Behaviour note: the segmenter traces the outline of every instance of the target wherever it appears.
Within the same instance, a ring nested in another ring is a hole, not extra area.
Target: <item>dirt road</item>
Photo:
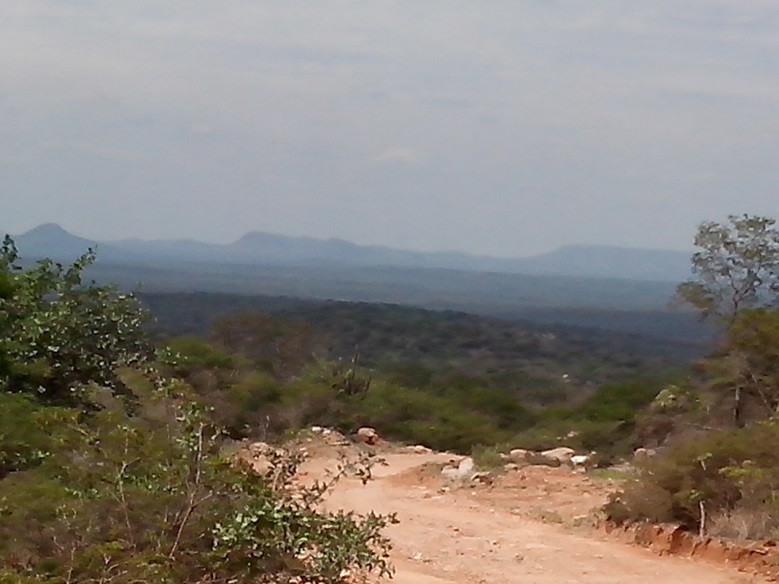
[[[662,557],[644,549],[610,540],[590,530],[572,528],[559,511],[564,508],[567,517],[589,508],[601,495],[580,478],[567,478],[561,469],[554,469],[555,475],[527,476],[518,475],[514,482],[491,487],[444,489],[436,473],[424,470],[423,465],[447,459],[445,455],[392,453],[385,456],[388,466],[376,470],[377,479],[364,486],[353,480],[343,481],[332,495],[329,505],[358,511],[397,512],[400,523],[387,530],[395,545],[393,561],[397,569],[395,581],[400,584],[496,584],[507,583],[540,584],[590,583],[605,584],[739,584],[764,582],[761,578],[741,573],[730,567],[673,557]],[[576,489],[568,489],[569,481],[578,481]]]

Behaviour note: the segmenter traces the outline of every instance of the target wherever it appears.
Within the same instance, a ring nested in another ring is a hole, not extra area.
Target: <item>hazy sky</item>
[[[698,222],[744,212],[779,216],[779,3],[775,0],[586,0],[391,0],[0,0],[0,229],[16,233],[51,220],[80,235],[99,239],[192,237],[226,243],[251,230],[348,239],[357,242],[427,250],[453,249],[499,255],[526,255],[572,242],[688,249]]]

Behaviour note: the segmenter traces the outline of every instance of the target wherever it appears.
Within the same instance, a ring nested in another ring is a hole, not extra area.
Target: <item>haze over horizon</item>
[[[687,250],[699,222],[747,212],[779,217],[777,149],[779,145],[779,4],[766,0],[657,0],[649,5],[596,0],[583,4],[500,0],[479,4],[455,0],[357,2],[353,0],[271,3],[143,0],[139,2],[30,0],[5,7],[0,27],[0,177],[1,229],[17,234],[51,221],[78,235],[96,240],[189,238],[226,244],[253,230],[423,251],[452,250],[503,257],[529,256],[572,244]]]
[[[375,247],[390,250],[407,251],[415,253],[450,253],[506,259],[540,256],[569,248],[609,248],[629,250],[640,250],[664,252],[690,252],[690,249],[653,248],[649,247],[641,248],[633,246],[616,246],[608,244],[567,244],[558,246],[548,251],[524,256],[518,253],[502,255],[496,254],[492,255],[474,253],[461,249],[419,250],[402,244],[394,245],[369,244],[337,237],[324,237],[318,238],[307,235],[303,236],[297,236],[269,231],[251,230],[229,241],[215,241],[206,237],[189,237],[177,238],[173,237],[151,238],[143,238],[134,236],[104,239],[93,237],[88,233],[77,232],[55,222],[39,224],[26,231],[16,233],[0,228],[0,238],[7,234],[14,238],[27,236],[36,232],[43,234],[48,238],[56,237],[55,232],[59,232],[66,237],[73,237],[104,244],[116,244],[136,241],[151,242],[160,241],[175,242],[175,241],[224,245],[234,244],[245,238],[258,234],[275,238],[308,239],[319,242],[338,241],[364,248]]]

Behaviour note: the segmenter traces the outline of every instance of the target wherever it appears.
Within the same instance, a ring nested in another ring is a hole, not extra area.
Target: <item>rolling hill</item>
[[[683,280],[689,275],[689,253],[675,251],[638,249],[604,246],[566,246],[549,253],[531,257],[505,258],[472,255],[459,252],[420,252],[376,246],[362,246],[344,240],[286,236],[261,232],[250,232],[231,244],[215,244],[192,240],[158,240],[146,241],[137,239],[100,242],[73,235],[56,224],[46,224],[15,237],[23,256],[31,258],[47,256],[59,259],[71,259],[96,244],[102,261],[145,264],[163,262],[223,263],[231,265],[333,267],[351,268],[369,267],[421,268],[545,276],[563,276],[581,278],[601,278],[672,282]]]

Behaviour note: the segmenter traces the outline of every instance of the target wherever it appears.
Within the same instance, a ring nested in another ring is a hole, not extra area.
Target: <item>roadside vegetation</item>
[[[605,507],[607,512],[615,521],[674,521],[703,534],[749,539],[772,538],[779,536],[779,457],[776,447],[779,436],[779,310],[779,232],[772,218],[745,216],[731,216],[726,224],[708,222],[701,225],[695,240],[698,251],[692,258],[693,278],[678,287],[678,298],[698,310],[703,318],[714,319],[724,331],[714,352],[694,365],[687,383],[666,388],[640,417],[639,426],[647,441],[665,445],[663,451],[643,464],[638,476]]]
[[[147,340],[142,326],[147,316],[132,296],[117,293],[114,289],[81,283],[82,270],[95,259],[91,251],[68,268],[45,260],[28,269],[20,268],[14,243],[7,237],[0,250],[0,580],[3,584],[118,583],[144,582],[191,583],[287,582],[293,580],[340,583],[347,573],[389,573],[388,542],[381,533],[391,517],[322,511],[320,503],[331,483],[301,486],[295,479],[300,459],[281,451],[271,456],[271,468],[262,475],[224,454],[229,442],[216,419],[189,384],[171,374],[166,349],[156,349]]]

